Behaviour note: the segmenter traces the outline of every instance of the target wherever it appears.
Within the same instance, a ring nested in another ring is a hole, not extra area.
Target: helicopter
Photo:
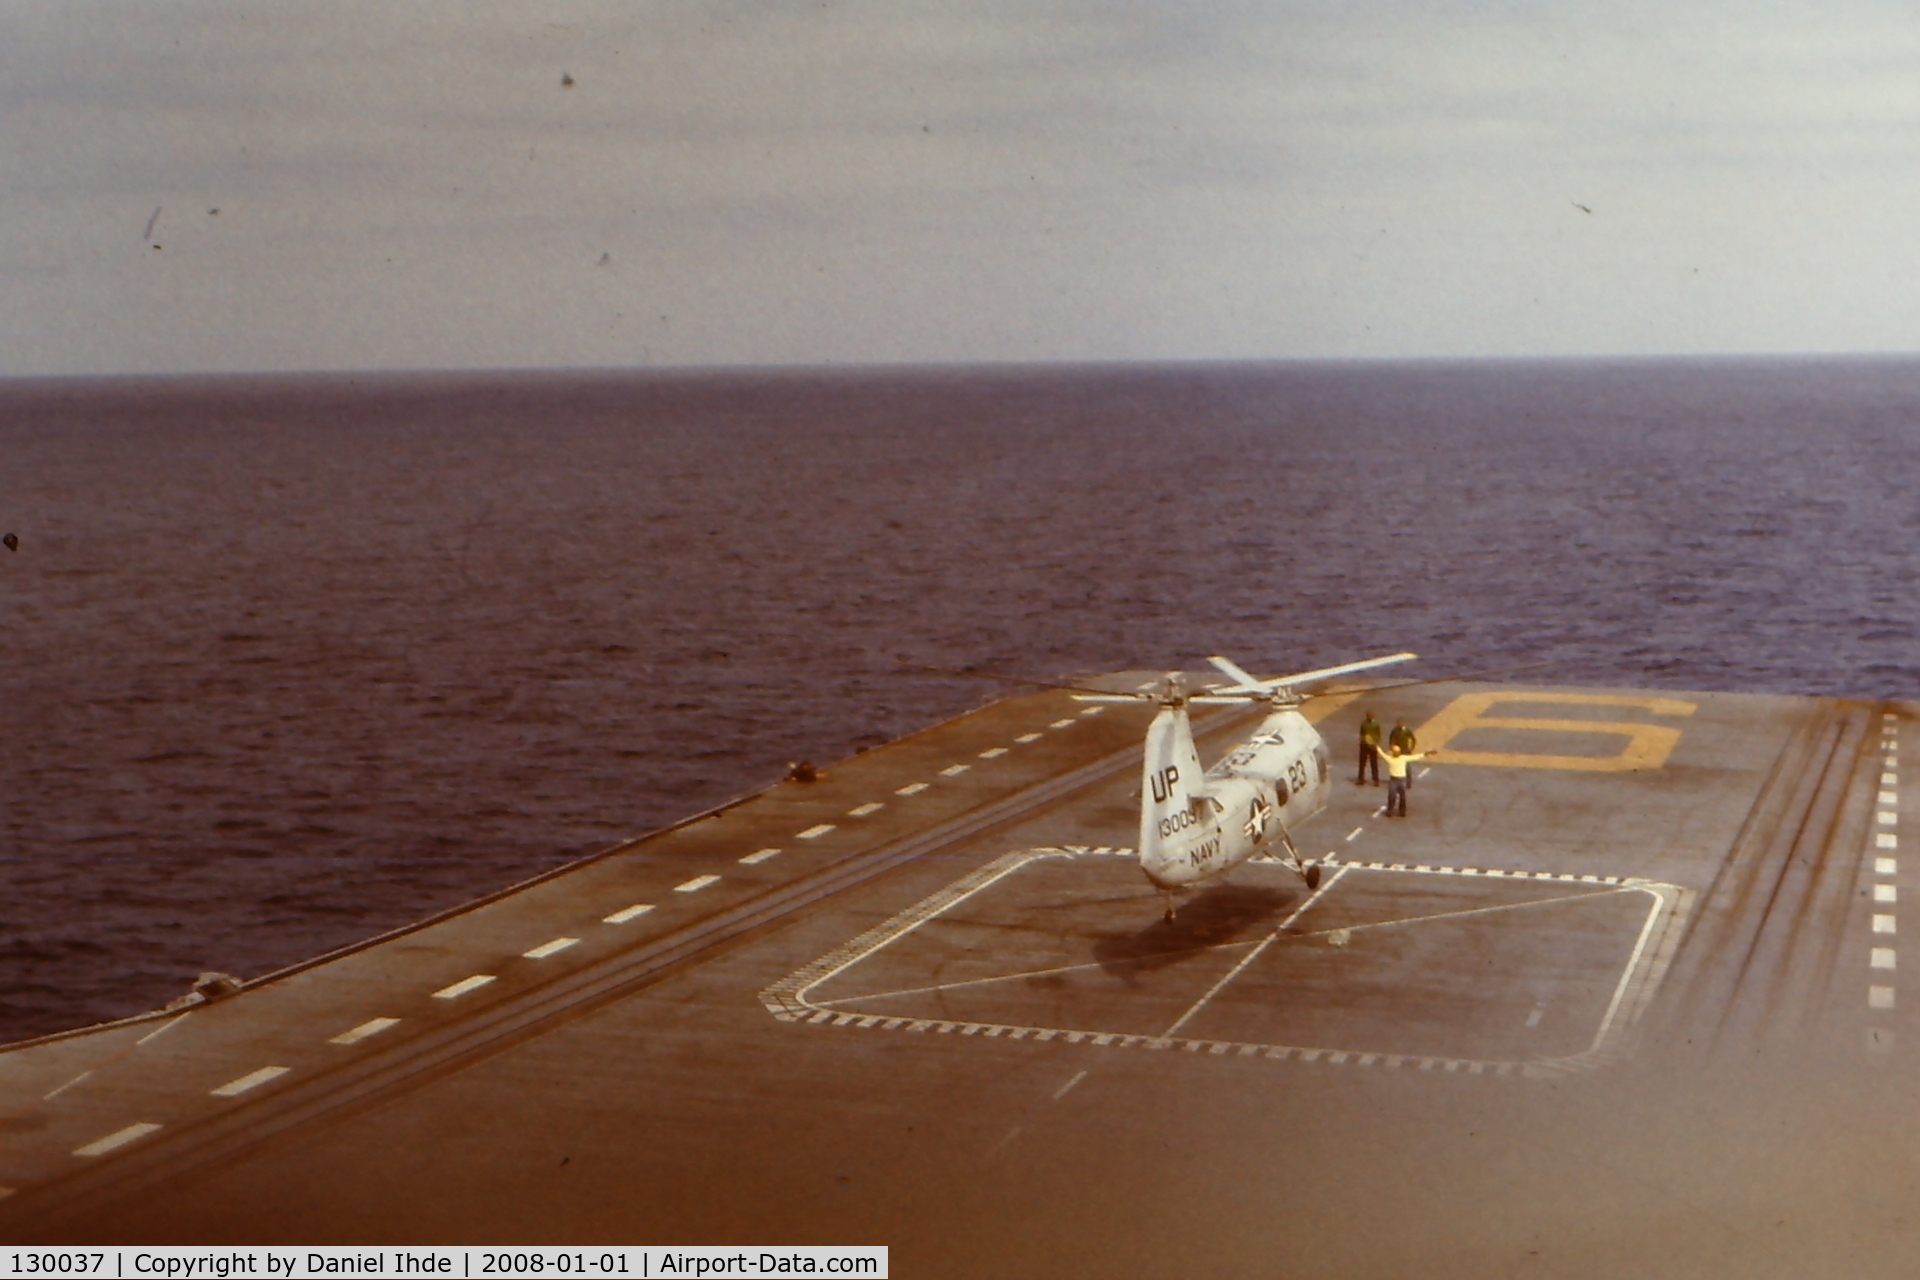
[[[1177,673],[1169,673],[1158,693],[1079,693],[1082,701],[1156,701],[1161,708],[1148,729],[1144,746],[1138,859],[1147,880],[1167,894],[1166,919],[1175,918],[1175,892],[1214,878],[1257,855],[1278,856],[1302,878],[1310,891],[1319,889],[1321,866],[1303,860],[1289,832],[1325,807],[1329,797],[1329,755],[1323,739],[1299,709],[1306,698],[1294,686],[1417,658],[1406,652],[1261,681],[1226,658],[1215,655],[1208,660],[1235,683],[1188,695]],[[1252,736],[1229,750],[1211,769],[1202,769],[1188,717],[1188,705],[1265,701],[1271,709]]]

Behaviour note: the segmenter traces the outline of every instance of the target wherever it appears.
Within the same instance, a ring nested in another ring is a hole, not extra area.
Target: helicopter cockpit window
[[[1276,779],[1275,783],[1276,801],[1276,806],[1284,806],[1288,803],[1289,795],[1288,789],[1284,780]]]

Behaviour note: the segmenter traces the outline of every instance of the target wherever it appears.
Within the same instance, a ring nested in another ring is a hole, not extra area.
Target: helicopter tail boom
[[[1161,862],[1169,846],[1184,847],[1216,826],[1208,786],[1184,707],[1164,707],[1149,727],[1145,744],[1141,793],[1141,826],[1139,847],[1143,865],[1154,866]]]

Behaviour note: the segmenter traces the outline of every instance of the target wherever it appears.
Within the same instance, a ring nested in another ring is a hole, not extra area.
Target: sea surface
[[[1049,678],[1114,669],[1192,667],[1216,651],[1273,674],[1411,647],[1421,676],[1470,676],[1543,662],[1523,678],[1555,683],[1920,698],[1915,540],[1920,521],[1920,361],[1757,360],[1702,362],[1323,364],[0,382],[0,525],[19,545],[0,552],[0,1041],[157,1008],[209,969],[251,977],[401,925],[773,782],[796,757],[827,763],[997,697],[986,683],[899,673],[900,660]]]

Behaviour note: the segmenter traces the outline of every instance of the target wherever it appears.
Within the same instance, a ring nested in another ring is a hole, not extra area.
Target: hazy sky
[[[22,3],[0,6],[0,374],[286,369],[608,366],[678,364],[1882,351],[1920,349],[1920,8],[1910,4],[1442,3],[723,3]]]

